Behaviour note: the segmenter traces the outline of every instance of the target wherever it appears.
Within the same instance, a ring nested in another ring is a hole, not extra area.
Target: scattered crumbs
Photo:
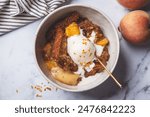
[[[42,93],[48,91],[52,91],[53,90],[57,91],[58,89],[55,87],[47,85],[49,86],[45,85],[47,84],[42,83],[41,82],[39,86],[39,84],[37,85],[31,85],[31,88],[34,90],[38,91],[37,95],[36,93],[36,97],[42,97]],[[49,84],[51,82],[46,82]],[[17,93],[17,90],[16,91]]]
[[[38,85],[37,84],[34,88],[41,92],[42,92],[42,86]]]
[[[48,86],[44,88],[44,91],[48,90],[51,91],[51,87]]]
[[[36,97],[42,97],[42,95],[40,94],[36,94]]]

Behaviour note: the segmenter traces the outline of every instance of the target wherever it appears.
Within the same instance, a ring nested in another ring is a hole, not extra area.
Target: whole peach
[[[119,27],[120,31],[121,32],[123,37],[130,42],[135,44],[139,44],[148,39],[150,39],[150,16],[147,12],[140,10],[135,10],[137,11],[133,11],[124,16],[125,17],[121,20],[120,25]]]
[[[148,4],[148,3],[150,0],[118,0],[119,3],[123,6],[129,9],[133,10],[141,8],[147,4]]]

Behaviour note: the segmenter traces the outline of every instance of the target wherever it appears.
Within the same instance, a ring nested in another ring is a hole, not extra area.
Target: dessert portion
[[[87,78],[103,71],[104,69],[100,63],[98,62],[97,58],[101,60],[104,65],[107,65],[107,61],[109,60],[109,50],[108,52],[109,41],[104,35],[102,31],[99,26],[94,24],[89,20],[86,18],[81,16],[78,12],[74,11],[66,16],[65,18],[57,22],[52,26],[48,32],[46,37],[47,41],[44,48],[43,49],[43,57],[46,66],[50,72],[52,74],[53,78],[62,83],[69,85],[77,85],[82,79],[83,78]]]

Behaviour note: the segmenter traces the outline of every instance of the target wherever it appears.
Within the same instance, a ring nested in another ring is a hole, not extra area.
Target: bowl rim
[[[88,88],[81,90],[76,90],[70,89],[63,87],[62,87],[59,85],[53,82],[44,74],[39,65],[38,62],[36,55],[36,48],[37,36],[42,26],[49,17],[57,12],[59,12],[61,10],[72,7],[82,7],[89,8],[96,11],[100,13],[106,18],[113,28],[115,32],[117,43],[117,49],[118,51],[116,53],[116,59],[110,71],[112,73],[114,70],[117,64],[119,57],[120,52],[120,48],[119,33],[113,22],[104,12],[97,8],[93,6],[80,4],[70,4],[72,5],[68,5],[62,6],[53,11],[44,18],[40,23],[36,31],[35,39],[34,44],[34,57],[38,70],[43,77],[41,78],[43,78],[49,82],[51,83],[49,84],[51,84],[57,88],[61,89],[65,91],[72,92],[81,92],[90,90],[95,88],[99,86],[100,84],[95,85],[89,88]],[[104,80],[103,80],[101,84],[105,82],[109,77],[109,76],[108,74]]]

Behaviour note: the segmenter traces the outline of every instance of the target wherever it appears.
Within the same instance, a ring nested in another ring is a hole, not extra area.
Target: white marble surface
[[[78,93],[73,93],[60,90],[57,90],[53,87],[52,91],[47,91],[41,94],[44,96],[41,98],[37,98],[36,96],[39,92],[31,88],[31,85],[41,84],[42,83],[45,85],[49,85],[41,75],[37,69],[34,59],[33,54],[34,49],[33,45],[35,40],[35,33],[38,26],[41,20],[33,23],[20,29],[0,37],[0,99],[78,99],[136,99],[150,99],[150,48],[149,44],[142,46],[134,46],[128,43],[122,39],[120,39],[121,47],[120,57],[118,63],[114,72],[114,74],[124,85],[124,87],[121,91],[111,79],[109,79],[104,83],[100,86],[92,90],[86,92]],[[122,7],[114,0],[74,0],[70,3],[88,4],[97,7],[110,17],[114,23],[117,28],[120,20],[128,11]],[[18,93],[15,91],[18,90]]]

